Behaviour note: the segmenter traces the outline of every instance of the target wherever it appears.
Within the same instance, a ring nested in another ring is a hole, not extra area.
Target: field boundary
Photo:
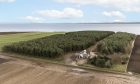
[[[139,62],[140,58],[139,56],[140,54],[139,52],[140,48],[140,43],[139,45],[140,41],[140,35],[137,35],[137,36],[134,46],[133,50],[130,61],[128,67],[128,71],[129,71],[135,74],[140,74],[140,69],[139,64],[140,66],[140,60]]]
[[[51,61],[39,58],[31,57],[23,56],[15,55],[4,53],[0,53],[0,55],[2,55],[16,58],[27,60],[34,62],[45,63],[55,64],[65,66],[67,67],[78,68],[87,70],[99,72],[104,72],[108,73],[117,74],[131,76],[135,76],[140,77],[140,74],[136,73],[132,75],[129,74],[125,72],[121,72],[113,71],[114,70],[111,71],[103,69],[101,70],[102,69],[93,68],[85,66],[77,66],[69,65],[59,62],[55,61]]]
[[[126,72],[128,72],[128,66],[132,53],[134,46],[137,36],[136,36],[134,41],[132,43],[132,47],[129,58],[126,69]]]

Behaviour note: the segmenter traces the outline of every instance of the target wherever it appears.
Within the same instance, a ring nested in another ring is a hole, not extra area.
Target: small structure
[[[78,59],[83,58],[89,58],[90,55],[86,53],[88,52],[85,50],[83,50],[83,51],[79,53],[75,53],[75,55]]]
[[[97,57],[97,56],[96,52],[91,52],[87,53],[87,50],[84,50],[78,53],[75,53],[72,57],[71,55],[71,59],[77,63],[82,64],[88,61],[87,60],[87,59],[91,59],[95,57]]]
[[[88,59],[93,59],[91,58],[97,57],[97,56],[96,52],[87,52],[87,50],[84,50],[78,53],[76,53],[71,56],[71,61],[72,59],[73,63],[75,63],[79,65],[86,63],[87,63]]]
[[[87,52],[88,51],[84,50],[83,51],[79,53],[75,53],[76,58],[80,59],[81,58],[85,58],[85,59],[90,57],[89,53],[88,55]]]

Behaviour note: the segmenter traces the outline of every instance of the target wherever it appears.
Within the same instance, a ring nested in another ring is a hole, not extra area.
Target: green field
[[[4,35],[0,35],[0,52],[2,48],[2,47],[8,44],[10,44],[16,42],[22,41],[26,41],[34,39],[43,37],[52,35],[57,34],[65,34],[62,32],[33,32],[31,33],[24,33],[10,34]]]

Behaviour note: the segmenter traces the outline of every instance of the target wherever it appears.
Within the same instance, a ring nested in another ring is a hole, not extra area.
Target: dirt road
[[[128,65],[128,71],[135,72],[136,73],[140,73],[140,35],[138,36],[137,37],[135,41],[134,46],[134,47],[132,51],[131,57]]]
[[[139,77],[122,75],[100,72],[93,71],[81,70],[79,71],[84,71],[84,74],[83,72],[79,72],[75,71],[73,71],[77,69],[71,67],[67,67],[65,66],[46,63],[44,64],[40,64],[36,62],[33,62],[17,58],[9,57],[0,55],[0,84],[140,84],[140,79]]]

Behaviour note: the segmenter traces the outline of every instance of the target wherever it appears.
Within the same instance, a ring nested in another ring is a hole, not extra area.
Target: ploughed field
[[[0,32],[0,36],[1,35],[13,34],[24,33],[31,33],[29,32]]]
[[[140,35],[138,35],[135,41],[133,50],[131,56],[128,66],[128,71],[139,73],[140,73]]]
[[[60,65],[57,65],[46,63],[36,61],[32,61],[15,58],[6,56],[0,55],[1,60],[4,60],[4,62],[0,63],[0,84],[139,84],[140,82],[140,78],[136,76],[123,75],[119,74],[106,73],[102,72],[94,71],[82,70],[80,70],[85,72],[75,71],[73,70],[77,70],[76,69],[72,67],[68,67]]]

